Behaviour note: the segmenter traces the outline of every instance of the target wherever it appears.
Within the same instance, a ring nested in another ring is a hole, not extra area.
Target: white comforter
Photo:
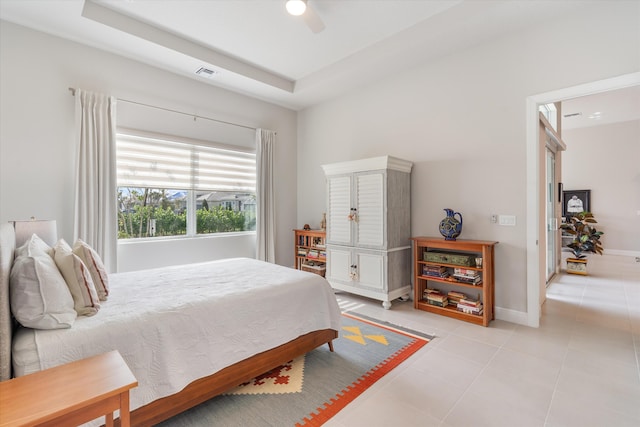
[[[330,285],[320,276],[251,259],[241,258],[111,275],[109,300],[103,303],[99,312],[94,317],[79,317],[71,329],[35,331],[35,339],[41,370],[115,349],[121,353],[139,382],[139,386],[131,391],[131,408],[134,409],[159,398],[178,392],[194,380],[211,374],[229,365],[287,342],[311,331],[329,328],[339,330],[340,311]]]

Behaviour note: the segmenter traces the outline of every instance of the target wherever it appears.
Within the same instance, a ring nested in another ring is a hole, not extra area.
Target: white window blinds
[[[242,191],[255,192],[256,180],[256,162],[255,153],[177,142],[154,138],[124,134],[117,134],[117,175],[118,186],[225,191]]]

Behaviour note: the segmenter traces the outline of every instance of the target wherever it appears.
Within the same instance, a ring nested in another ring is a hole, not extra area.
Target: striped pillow
[[[80,315],[91,316],[97,313],[100,308],[100,304],[97,292],[89,270],[79,257],[72,252],[72,249],[64,239],[60,239],[54,247],[54,259],[57,266],[65,280],[73,298],[75,311]]]
[[[88,244],[81,239],[77,239],[73,246],[73,253],[77,255],[84,263],[88,269],[92,278],[100,300],[103,301],[107,300],[109,293],[108,275],[104,264],[97,252]]]

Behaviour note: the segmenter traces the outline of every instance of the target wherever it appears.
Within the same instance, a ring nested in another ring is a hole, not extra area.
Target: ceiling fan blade
[[[318,33],[324,30],[325,26],[322,20],[315,10],[307,4],[307,8],[302,16],[305,22],[310,29],[314,33]]]

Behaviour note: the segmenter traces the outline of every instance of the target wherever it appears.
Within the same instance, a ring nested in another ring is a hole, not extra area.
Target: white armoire
[[[326,277],[334,289],[348,292],[380,300],[384,308],[389,309],[393,300],[402,297],[408,297],[411,291],[412,264],[411,259],[410,182],[411,162],[388,156],[323,165],[327,186],[327,226],[326,239],[327,261]]]

